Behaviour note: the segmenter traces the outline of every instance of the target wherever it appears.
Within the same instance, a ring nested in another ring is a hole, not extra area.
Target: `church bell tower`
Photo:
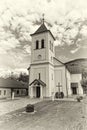
[[[54,84],[54,74],[53,59],[55,54],[54,49],[54,41],[55,39],[53,35],[50,30],[48,30],[44,22],[44,17],[42,20],[42,23],[40,27],[32,34],[31,35],[32,39],[31,52],[31,57],[30,74],[30,84],[29,88],[30,92],[30,96],[32,96],[33,98],[33,96],[37,97],[38,93],[37,91],[40,91],[40,97],[50,97],[53,90],[52,91]],[[39,83],[40,89],[41,90],[37,90],[37,87]],[[35,86],[34,84],[36,84],[36,88]],[[43,85],[44,83],[45,85],[45,86]],[[51,86],[52,84],[52,88]]]

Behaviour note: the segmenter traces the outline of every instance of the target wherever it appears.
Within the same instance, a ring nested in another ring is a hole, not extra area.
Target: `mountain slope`
[[[66,63],[65,64],[67,68],[70,72],[74,74],[77,73],[87,72],[87,59],[75,59],[77,60],[70,61]]]

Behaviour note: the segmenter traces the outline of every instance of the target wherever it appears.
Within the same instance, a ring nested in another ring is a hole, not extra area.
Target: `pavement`
[[[20,109],[24,107],[26,107],[27,104],[34,104],[38,102],[41,102],[43,100],[41,99],[31,99],[28,97],[20,98],[18,97],[13,100],[9,99],[5,100],[7,99],[1,100],[0,101],[0,116],[5,114],[8,113],[9,113],[16,110]]]

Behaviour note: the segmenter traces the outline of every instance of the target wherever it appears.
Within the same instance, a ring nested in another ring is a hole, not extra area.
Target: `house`
[[[26,84],[11,78],[3,79],[5,78],[0,78],[0,99],[5,98],[11,98],[12,96],[13,91],[14,93],[14,97],[21,96],[26,96],[28,93],[28,85]]]
[[[67,67],[69,63],[64,64],[59,60],[56,58],[55,53],[55,48],[54,43],[55,39],[51,31],[48,29],[47,28],[43,19],[43,22],[37,30],[32,34],[31,35],[32,39],[31,52],[31,63],[29,69],[28,68],[29,74],[29,95],[31,98],[36,97],[40,98],[47,97],[51,97],[52,95],[53,94],[57,92],[63,92],[66,97],[71,95],[78,94],[83,94],[83,92],[82,88],[80,84],[81,77],[81,73],[79,74],[73,74],[68,67]]]

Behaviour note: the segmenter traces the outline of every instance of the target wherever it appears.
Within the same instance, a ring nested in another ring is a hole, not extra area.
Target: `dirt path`
[[[86,119],[81,116],[83,116],[82,111],[82,103],[73,102],[69,101],[70,102],[62,101],[53,101],[55,102],[49,101],[42,101],[44,102],[40,102],[36,104],[35,105],[35,111],[37,111],[33,114],[31,114],[25,113],[24,109],[21,109],[19,110],[6,115],[3,117],[2,115],[1,120],[3,121],[0,126],[1,129],[0,130],[87,130],[86,127]]]

